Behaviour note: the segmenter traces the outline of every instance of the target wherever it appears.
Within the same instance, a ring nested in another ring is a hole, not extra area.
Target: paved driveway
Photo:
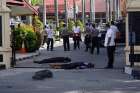
[[[95,52],[92,56],[90,53],[84,51],[84,45],[82,45],[80,50],[73,51],[71,47],[71,52],[65,52],[63,51],[62,42],[58,44],[56,43],[55,51],[50,51],[44,50],[44,49],[40,51],[40,56],[36,57],[35,58],[17,62],[17,67],[33,67],[31,68],[18,68],[0,71],[0,93],[140,93],[140,81],[138,80],[134,80],[131,76],[124,73],[123,69],[125,65],[124,60],[124,50],[123,52],[124,47],[118,47],[116,51],[115,58],[115,65],[114,63],[115,68],[113,69],[103,69],[103,68],[107,63],[106,49],[105,48],[101,48],[100,54],[98,56]],[[33,60],[39,60],[45,58],[53,57],[57,57],[59,56],[63,56],[72,58],[72,62],[79,61],[87,62],[91,62],[95,64],[95,69],[88,69],[78,70],[76,69],[72,70],[54,69],[50,69],[53,73],[54,77],[51,79],[47,79],[39,81],[36,81],[32,80],[32,75],[33,77],[34,72],[38,71],[42,69],[47,69],[48,65],[41,65],[35,64],[34,65]]]

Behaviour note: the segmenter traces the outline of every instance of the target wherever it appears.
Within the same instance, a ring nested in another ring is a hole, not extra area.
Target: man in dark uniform
[[[63,40],[64,51],[70,51],[70,47],[69,38],[69,34],[68,30],[65,23],[64,25],[63,23],[63,27],[64,27],[61,33],[61,38],[62,36]]]

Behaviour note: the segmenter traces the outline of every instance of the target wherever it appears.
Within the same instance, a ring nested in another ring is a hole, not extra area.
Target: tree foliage
[[[83,33],[84,28],[84,24],[81,22],[83,21],[77,20],[76,23],[80,28],[80,29]]]
[[[43,24],[40,20],[38,16],[34,16],[33,19],[33,26],[35,31],[41,31],[43,28]]]
[[[75,24],[73,20],[69,20],[68,24],[68,28],[69,32],[72,32],[72,30]]]
[[[31,0],[31,4],[34,6],[42,4],[43,0]]]

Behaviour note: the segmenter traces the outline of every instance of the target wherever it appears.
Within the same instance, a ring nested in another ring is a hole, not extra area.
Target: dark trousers
[[[108,67],[113,67],[114,59],[115,50],[115,46],[108,46],[107,49],[108,62],[108,66],[107,64]]]
[[[53,38],[47,38],[47,49],[48,51],[50,46],[51,47],[51,52],[53,49],[53,45],[54,43]],[[50,45],[50,44],[51,44],[52,45]]]
[[[91,46],[91,54],[95,53],[94,52],[95,46],[97,49],[97,54],[99,54],[99,50],[100,46],[99,48],[99,42],[98,37],[92,37]]]
[[[91,37],[87,35],[86,34],[84,41],[86,47],[85,51],[89,51],[88,50],[91,46],[90,47],[91,41]]]
[[[75,36],[73,37],[74,43],[74,50],[78,47],[80,50],[80,37],[79,36]]]
[[[70,49],[69,36],[63,36],[63,41],[64,51],[69,51]]]

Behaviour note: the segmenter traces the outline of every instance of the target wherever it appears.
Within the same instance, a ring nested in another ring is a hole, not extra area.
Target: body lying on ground
[[[61,63],[55,64],[49,64],[51,68],[60,69],[83,69],[90,68],[94,68],[94,64],[93,63],[81,62],[73,62],[69,63],[63,63],[59,64]]]
[[[47,63],[67,63],[71,61],[71,59],[67,57],[54,57],[52,58],[44,59],[40,61],[34,61],[34,63],[42,64]]]

